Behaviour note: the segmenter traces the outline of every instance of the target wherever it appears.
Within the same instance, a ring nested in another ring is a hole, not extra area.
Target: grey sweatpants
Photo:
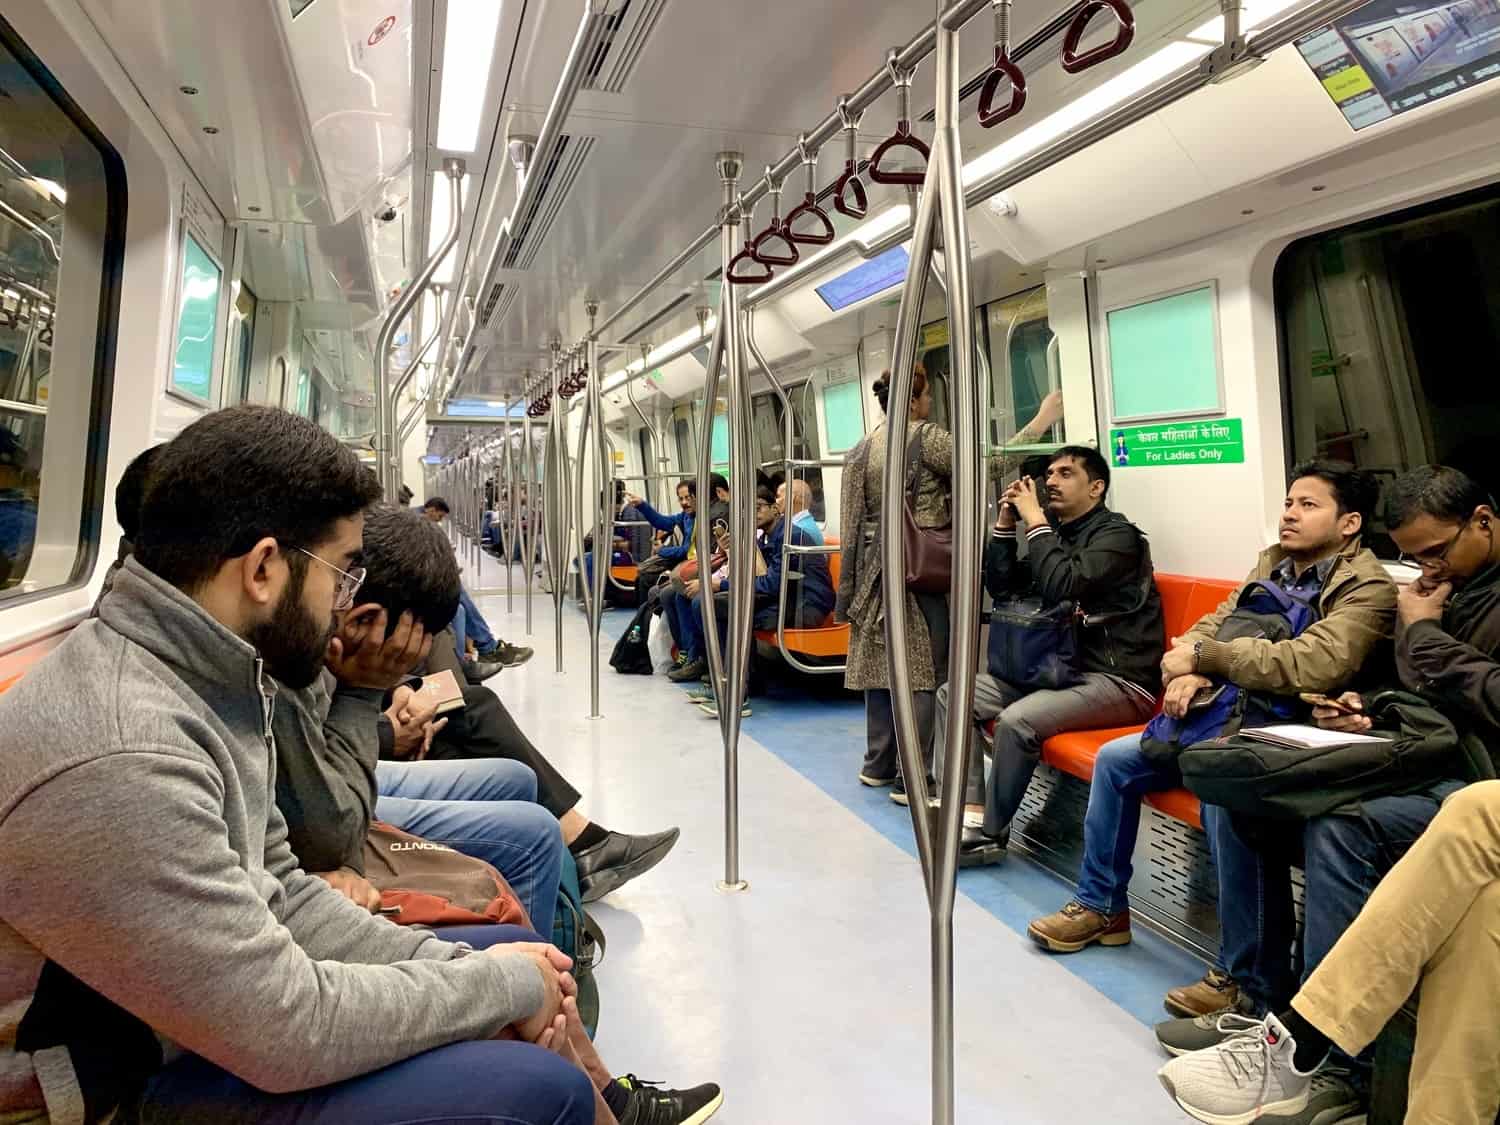
[[[973,710],[975,736],[966,785],[966,803],[985,805],[984,832],[997,837],[1006,830],[1020,805],[1040,757],[1043,741],[1063,731],[1117,727],[1146,721],[1155,710],[1155,702],[1109,675],[1085,672],[1081,684],[1067,689],[1024,692],[986,673],[976,676]],[[932,745],[938,771],[943,768],[948,710],[949,684],[938,688]],[[980,725],[997,717],[991,771],[985,785]]]

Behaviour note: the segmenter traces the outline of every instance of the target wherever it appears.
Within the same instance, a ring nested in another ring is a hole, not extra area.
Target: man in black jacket
[[[976,677],[973,716],[976,726],[996,717],[992,769],[985,787],[981,754],[971,756],[963,848],[970,863],[999,860],[1008,844],[1011,820],[1021,803],[1046,739],[1066,730],[1125,726],[1145,721],[1155,710],[1155,686],[1164,646],[1162,606],[1154,584],[1149,550],[1140,529],[1104,505],[1111,477],[1108,465],[1095,449],[1068,445],[1052,454],[1043,481],[1043,497],[1031,477],[1023,477],[1006,490],[985,560],[985,585],[996,602],[1015,596],[1038,598],[1047,607],[1071,602],[1090,618],[1108,620],[1079,628],[1080,683],[1064,689],[1026,691],[992,674]],[[948,685],[937,692],[936,751],[941,752],[947,721]],[[1026,525],[1027,558],[1018,558],[1018,523]]]

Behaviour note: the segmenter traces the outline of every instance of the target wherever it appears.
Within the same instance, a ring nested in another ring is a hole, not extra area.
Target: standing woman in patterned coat
[[[878,426],[846,455],[841,492],[842,565],[834,619],[851,623],[845,687],[865,693],[867,746],[859,780],[874,787],[898,784],[895,798],[904,804],[889,684],[882,592],[880,528],[884,504],[883,490],[889,421]],[[899,426],[900,439],[908,442],[920,430],[918,450],[908,478],[914,518],[919,527],[944,527],[951,523],[952,436],[927,420],[932,408],[931,388],[921,364],[914,369],[909,424]],[[949,624],[946,594],[908,593],[908,660],[915,699],[918,730],[927,759],[931,761],[936,687],[947,679]],[[1062,395],[1055,391],[1044,400],[1035,418],[1013,438],[1017,444],[1037,443],[1062,416]],[[999,481],[1014,469],[1016,459],[1001,448],[988,457],[989,476]],[[890,372],[884,371],[873,387],[883,414],[887,407]]]

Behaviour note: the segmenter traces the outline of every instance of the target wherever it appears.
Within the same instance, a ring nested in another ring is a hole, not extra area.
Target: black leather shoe
[[[649,835],[632,836],[613,831],[601,842],[575,856],[582,899],[585,903],[596,901],[649,870],[665,858],[679,838],[680,830],[675,828]]]
[[[502,671],[505,665],[498,661],[484,658],[476,659],[465,658],[462,662],[463,671],[469,683],[476,686]]]
[[[696,681],[708,671],[708,666],[706,661],[702,659],[696,659],[668,672],[668,679],[673,682],[682,683]]]
[[[990,837],[980,829],[965,826],[962,833],[957,864],[961,867],[968,867],[993,864],[1001,862],[1007,854],[1010,833],[1008,827],[1000,837]]]

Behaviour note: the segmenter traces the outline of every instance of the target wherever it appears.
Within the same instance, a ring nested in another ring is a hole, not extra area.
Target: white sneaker
[[[1275,1016],[1267,1016],[1260,1033],[1235,1035],[1217,1046],[1177,1057],[1158,1070],[1158,1079],[1180,1107],[1192,1117],[1209,1125],[1248,1125],[1265,1115],[1299,1113],[1307,1104],[1313,1075],[1300,1073],[1292,1066],[1296,1042]]]

